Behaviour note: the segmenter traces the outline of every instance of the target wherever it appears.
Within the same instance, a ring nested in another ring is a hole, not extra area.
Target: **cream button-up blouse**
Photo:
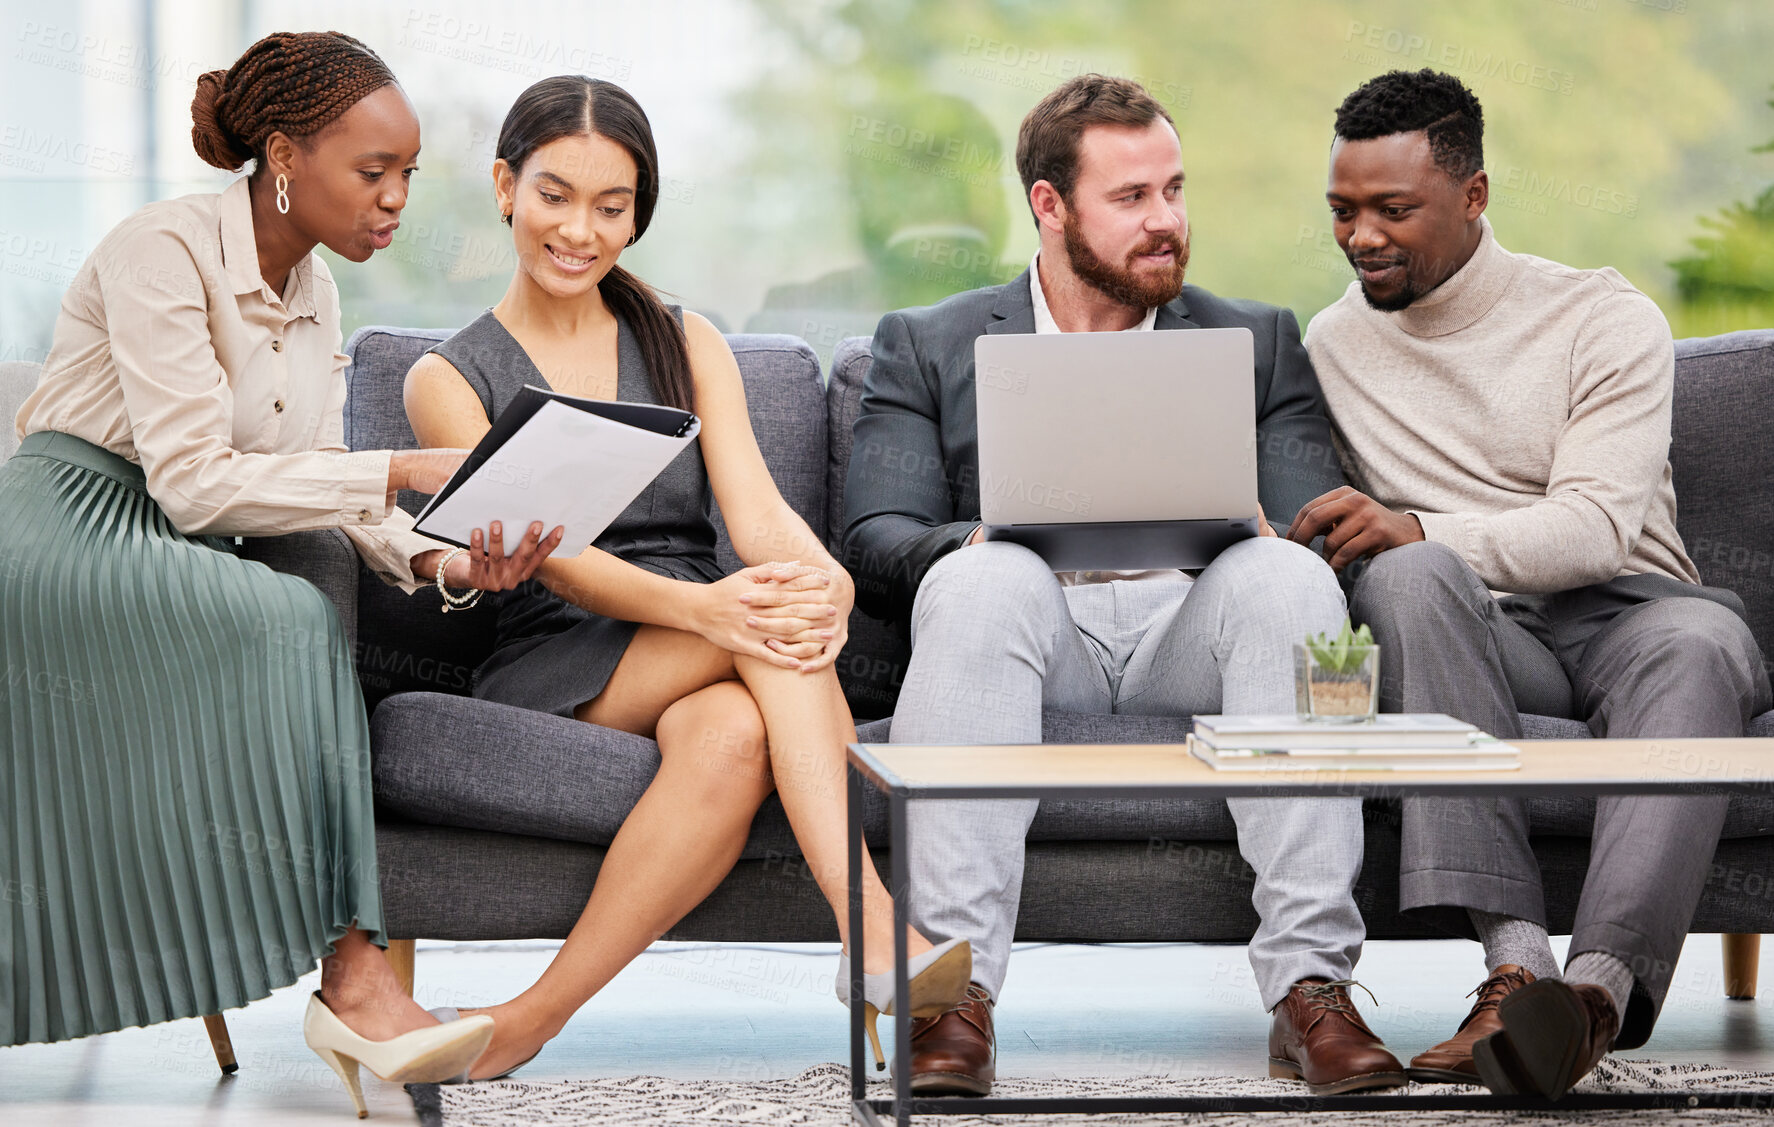
[[[281,297],[260,276],[246,177],[217,194],[196,194],[150,204],[116,226],[89,255],[64,297],[43,374],[15,420],[18,436],[51,429],[84,439],[143,467],[149,493],[183,533],[258,536],[339,527],[375,572],[410,592],[421,583],[411,573],[410,557],[442,545],[412,532],[412,518],[388,500],[389,452],[349,452],[343,440],[344,381],[340,308],[335,284],[325,263],[311,253],[292,270]]]

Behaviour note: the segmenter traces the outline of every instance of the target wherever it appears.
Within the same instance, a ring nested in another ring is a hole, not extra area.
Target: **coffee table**
[[[1261,773],[1215,771],[1178,744],[1144,745],[939,746],[852,744],[848,754],[850,937],[852,962],[851,1059],[853,1113],[863,1124],[881,1124],[885,1115],[906,1126],[914,1115],[1152,1112],[1159,1113],[1415,1110],[1612,1110],[1658,1108],[1774,1108],[1768,1092],[1738,1092],[1569,1094],[1561,1100],[1492,1094],[1394,1095],[1363,1093],[1317,1097],[1305,1093],[1278,1097],[914,1098],[909,1087],[910,1011],[900,1006],[894,1018],[893,1096],[867,1097],[862,988],[862,803],[865,786],[875,786],[888,800],[894,921],[896,998],[908,996],[906,933],[909,883],[907,804],[916,799],[1221,799],[1235,797],[1343,797],[1474,796],[1518,798],[1618,794],[1748,794],[1774,790],[1774,739],[1517,741],[1523,766],[1508,772],[1309,771]]]

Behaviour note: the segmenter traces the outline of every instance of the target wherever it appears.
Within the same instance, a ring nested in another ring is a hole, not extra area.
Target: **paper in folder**
[[[499,416],[459,469],[417,515],[415,526],[418,533],[465,548],[473,530],[501,521],[507,550],[514,548],[532,521],[541,521],[545,535],[559,524],[566,531],[553,556],[576,556],[585,550],[700,431],[700,420],[689,412],[665,406],[578,398],[527,384]]]

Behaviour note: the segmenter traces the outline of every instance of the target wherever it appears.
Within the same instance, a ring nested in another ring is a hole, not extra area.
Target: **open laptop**
[[[1055,571],[1202,568],[1229,545],[1258,533],[1253,337],[1246,328],[984,336],[975,344],[980,499],[985,539],[1020,543],[1036,551]]]

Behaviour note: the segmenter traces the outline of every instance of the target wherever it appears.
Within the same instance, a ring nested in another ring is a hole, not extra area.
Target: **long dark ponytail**
[[[595,134],[621,145],[634,160],[638,175],[634,202],[635,242],[646,233],[659,195],[658,159],[648,117],[630,94],[615,83],[579,75],[545,78],[528,87],[518,98],[505,118],[497,143],[496,156],[507,163],[515,177],[535,149],[564,137]],[[694,410],[694,394],[685,336],[681,325],[649,285],[618,265],[611,268],[598,286],[610,309],[629,323],[645,360],[654,392],[661,403],[687,410]]]

